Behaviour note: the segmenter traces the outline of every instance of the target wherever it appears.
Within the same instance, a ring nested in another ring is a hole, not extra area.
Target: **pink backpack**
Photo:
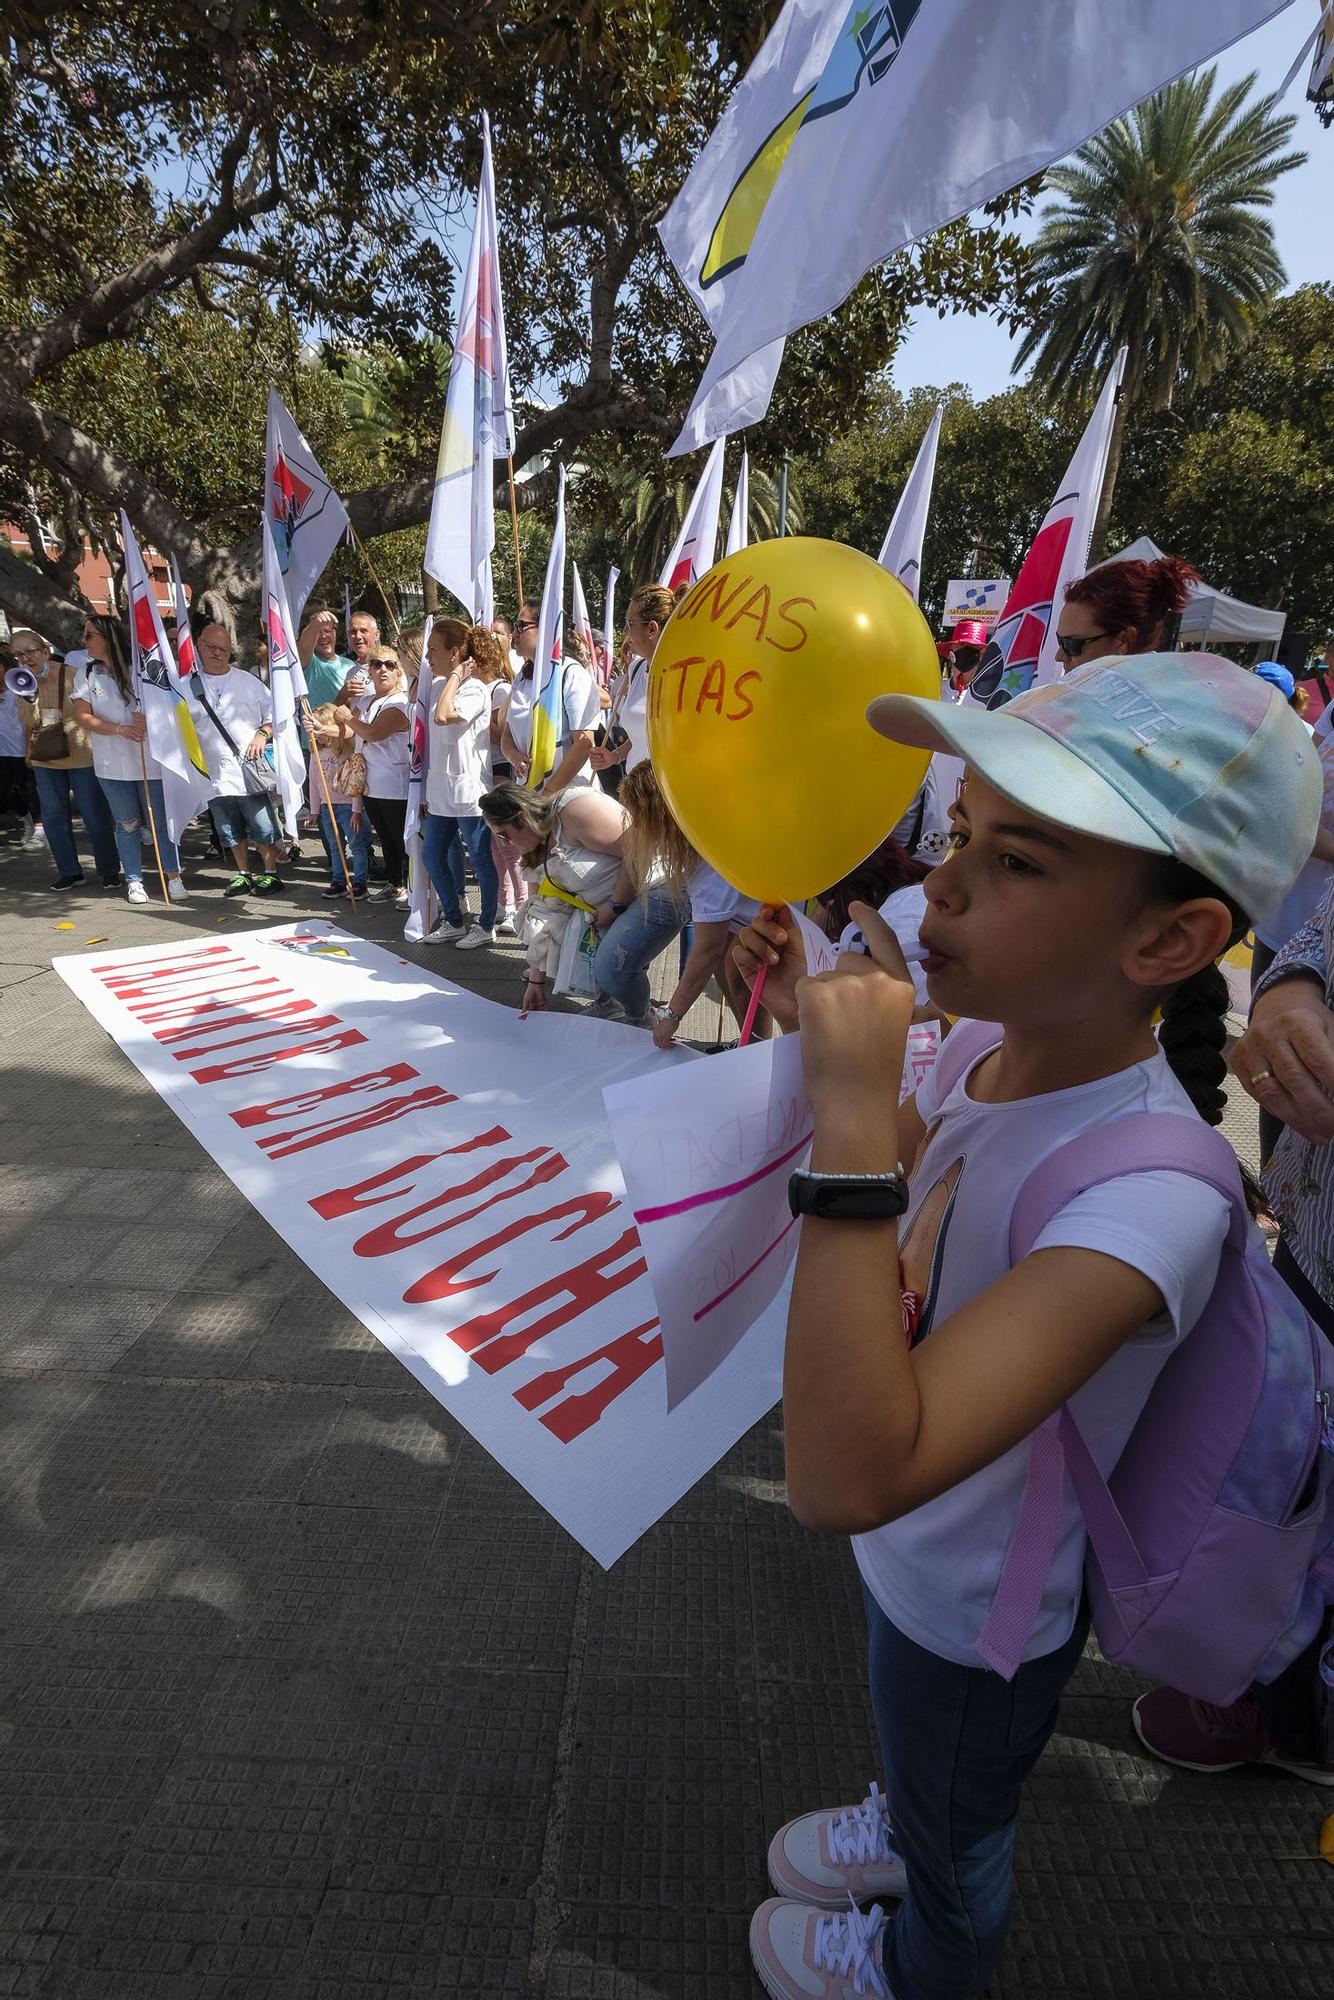
[[[1134,1668],[1183,1692],[1223,1706],[1282,1671],[1314,1637],[1334,1596],[1334,1349],[1273,1269],[1247,1210],[1237,1161],[1225,1139],[1194,1115],[1132,1115],[1075,1138],[1046,1159],[1019,1191],[1009,1229],[1012,1265],[1027,1255],[1050,1219],[1081,1192],[1129,1172],[1184,1171],[1218,1189],[1233,1211],[1216,1286],[1200,1318],[1163,1367],[1115,1469],[1104,1481],[1066,1405],[1034,1432],[1020,1513],[977,1652],[1007,1680],[1016,1672],[1036,1619],[1060,1530],[1065,1477],[1071,1481],[1089,1535],[1086,1575],[1095,1632],[1105,1658]],[[995,1025],[967,1023],[949,1035],[938,1065],[942,1098],[999,1038]]]

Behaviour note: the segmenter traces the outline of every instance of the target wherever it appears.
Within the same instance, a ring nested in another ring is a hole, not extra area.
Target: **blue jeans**
[[[111,808],[91,766],[53,769],[34,764],[33,773],[41,806],[42,823],[59,877],[82,873],[72,824],[71,795],[92,846],[96,869],[104,878],[117,876],[121,871]]]
[[[603,936],[594,959],[594,974],[599,990],[620,1003],[628,1019],[641,1020],[649,1005],[650,988],[647,968],[689,921],[688,905],[681,904],[666,888],[650,888],[646,897],[636,896]]]
[[[1023,1784],[1054,1730],[1060,1694],[1082,1654],[1089,1622],[1083,1607],[1070,1639],[1056,1652],[1022,1664],[1011,1683],[985,1668],[958,1666],[920,1647],[895,1627],[864,1588],[869,1628],[869,1677],[891,1825],[908,1874],[907,1894],[884,1934],[884,1977],[896,2000],[963,2000],[982,1991],[999,1961],[1011,1913],[1014,1827]]]
[[[448,923],[456,925],[462,921],[462,849],[466,846],[479,884],[481,908],[478,921],[487,930],[495,927],[498,901],[498,878],[491,849],[490,832],[480,815],[457,818],[428,812],[425,820],[422,849],[423,861]]]
[[[150,804],[163,868],[168,875],[178,874],[180,865],[178,851],[169,836],[161,781],[155,777],[148,782],[146,802],[143,780],[99,778],[99,783],[115,820],[114,834],[120,865],[128,883],[142,881],[144,861],[139,829],[149,827],[148,813]],[[153,864],[151,844],[148,850],[150,868]]]
[[[360,889],[366,887],[368,877],[370,844],[368,821],[363,813],[354,824],[351,805],[336,804],[331,815],[328,804],[321,804],[320,809],[321,834],[330,863],[332,886],[341,889],[346,886],[345,876],[333,830],[334,819],[342,838],[343,851],[351,861],[353,887]]]

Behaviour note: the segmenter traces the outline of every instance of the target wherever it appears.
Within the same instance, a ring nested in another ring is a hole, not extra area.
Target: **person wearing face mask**
[[[1105,563],[1068,585],[1056,628],[1056,656],[1062,672],[1114,655],[1139,655],[1159,650],[1168,620],[1181,614],[1200,575],[1190,563],[1172,555],[1150,561],[1128,560]]]
[[[988,642],[988,628],[983,620],[962,620],[956,624],[948,639],[938,643],[937,648],[946,675],[950,699],[961,700],[977,669]]]

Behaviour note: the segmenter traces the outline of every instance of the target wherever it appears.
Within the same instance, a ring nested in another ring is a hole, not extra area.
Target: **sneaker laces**
[[[833,1972],[845,1979],[851,1975],[854,1993],[873,1993],[880,2000],[894,2000],[874,1955],[886,1922],[885,1911],[877,1904],[864,1916],[850,1899],[849,1913],[822,1916],[816,1926],[815,1961],[817,1969]]]
[[[1225,1706],[1214,1705],[1198,1698],[1191,1698],[1190,1707],[1192,1716],[1205,1734],[1216,1737],[1236,1738],[1240,1736],[1253,1735],[1258,1738],[1265,1734],[1261,1722],[1258,1704],[1254,1695],[1247,1694],[1235,1703]]]
[[[895,1858],[887,1803],[876,1782],[872,1781],[868,1798],[858,1807],[850,1808],[831,1821],[829,1830],[830,1852],[836,1860],[845,1865],[878,1861],[887,1862]]]

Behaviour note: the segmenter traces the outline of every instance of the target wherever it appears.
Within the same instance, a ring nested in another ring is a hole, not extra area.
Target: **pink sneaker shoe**
[[[850,2000],[851,1995],[874,1995],[879,2000],[894,2000],[882,1970],[880,1942],[886,1919],[879,1905],[864,1915],[853,1906],[843,1913],[823,1912],[792,1901],[771,1898],[754,1913],[750,1930],[751,1957],[757,1974],[771,2000]]]
[[[1162,1761],[1203,1773],[1220,1773],[1252,1764],[1274,1768],[1317,1785],[1334,1786],[1334,1767],[1285,1757],[1265,1729],[1255,1697],[1249,1694],[1227,1708],[1218,1707],[1162,1686],[1140,1697],[1131,1710],[1135,1729],[1144,1748]]]
[[[789,1822],[775,1834],[768,1852],[768,1874],[778,1895],[818,1908],[843,1910],[849,1901],[860,1903],[880,1898],[902,1898],[906,1893],[906,1869],[894,1846],[887,1804],[874,1781],[863,1804],[807,1814]]]

